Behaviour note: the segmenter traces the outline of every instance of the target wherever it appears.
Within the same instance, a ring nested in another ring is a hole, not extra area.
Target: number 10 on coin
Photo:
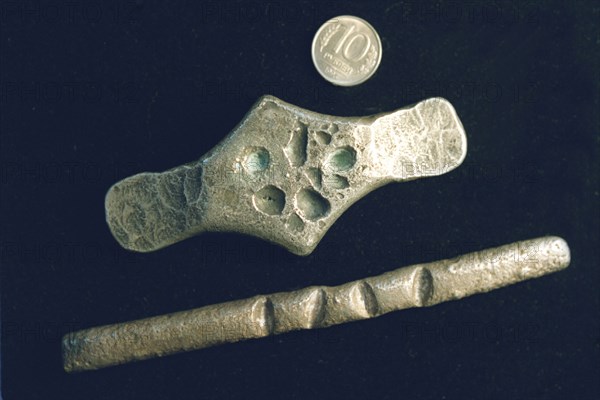
[[[358,17],[350,16],[341,16],[332,19],[323,24],[314,37],[312,48],[312,59],[317,70],[327,81],[340,86],[353,86],[362,83],[371,77],[377,69],[381,61],[381,42],[377,33],[371,25]]]

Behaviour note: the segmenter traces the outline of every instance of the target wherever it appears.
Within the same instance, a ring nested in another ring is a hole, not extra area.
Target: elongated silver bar
[[[299,255],[310,254],[331,226],[346,209],[366,194],[387,183],[443,174],[459,166],[465,158],[467,145],[464,129],[452,105],[446,100],[439,98],[428,99],[413,106],[390,113],[366,117],[336,117],[312,112],[285,102],[273,96],[263,96],[253,107],[231,134],[198,161],[160,173],[141,173],[125,179],[112,186],[106,196],[105,205],[107,222],[113,235],[124,248],[144,252],[156,250],[205,231],[226,231],[247,234],[278,244]]]
[[[451,259],[401,268],[384,274],[333,287],[317,286],[294,291],[259,296],[151,318],[88,329],[64,335],[62,343],[64,367],[67,372],[89,370],[186,351],[195,350],[230,342],[263,337],[295,330],[326,327],[352,321],[376,317],[389,312],[415,307],[431,306],[446,301],[458,299],[557,271],[567,267],[570,261],[570,253],[567,243],[559,237],[542,237],[468,254]]]

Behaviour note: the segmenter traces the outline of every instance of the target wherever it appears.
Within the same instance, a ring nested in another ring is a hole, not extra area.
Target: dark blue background
[[[530,399],[599,398],[599,144],[598,6],[591,2],[338,2],[273,2],[99,1],[2,1],[1,62],[1,237],[2,395],[4,399],[128,399],[281,398]],[[436,95],[451,100],[466,129],[469,149],[464,165],[445,176],[386,186],[360,200],[339,219],[312,255],[302,258],[260,240],[233,234],[205,234],[151,254],[134,254],[121,249],[104,223],[104,195],[113,182],[140,171],[161,171],[198,158],[220,141],[239,121],[258,97],[270,93],[294,104],[323,113],[347,116],[390,111]],[[60,337],[68,331],[317,284],[334,285],[411,264],[435,260],[546,234],[563,236],[572,248],[572,265],[563,272],[456,302],[385,315],[377,319],[224,346],[87,373],[66,375],[60,362]],[[359,15],[375,26],[383,42],[383,61],[374,78],[352,89],[335,87],[322,80],[311,63],[310,46],[314,33],[325,20],[341,14]]]

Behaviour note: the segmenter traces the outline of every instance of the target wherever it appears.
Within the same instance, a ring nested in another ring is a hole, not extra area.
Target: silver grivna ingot
[[[127,249],[144,252],[156,250],[205,231],[227,231],[248,234],[276,243],[299,255],[310,254],[330,227],[345,210],[367,193],[387,183],[443,174],[459,166],[465,157],[467,147],[464,129],[451,104],[442,98],[432,98],[395,112],[366,117],[337,117],[319,114],[292,105],[272,96],[263,96],[228,137],[199,160],[161,173],[140,173],[116,183],[108,192],[106,198],[106,218],[114,237]]]
[[[570,264],[570,251],[566,241],[558,237],[541,237],[468,254],[445,260],[410,266],[337,286],[314,286],[289,292],[270,294],[132,321],[96,327],[70,333],[64,336],[62,342],[63,365],[67,372],[91,370],[228,343],[280,334],[296,330],[322,328],[358,320],[373,318],[390,312],[415,307],[425,307],[481,293],[562,270]]]

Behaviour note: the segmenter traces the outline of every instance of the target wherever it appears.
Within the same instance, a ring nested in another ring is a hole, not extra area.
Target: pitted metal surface
[[[156,250],[205,231],[229,231],[252,235],[283,246],[298,255],[310,254],[330,227],[346,209],[366,194],[387,183],[443,174],[459,166],[465,157],[467,147],[464,129],[451,104],[442,98],[432,98],[395,112],[366,117],[336,117],[312,112],[290,104],[272,96],[263,96],[228,137],[199,160],[161,173],[141,173],[118,182],[108,192],[106,198],[106,218],[114,237],[127,249],[144,252]]]

